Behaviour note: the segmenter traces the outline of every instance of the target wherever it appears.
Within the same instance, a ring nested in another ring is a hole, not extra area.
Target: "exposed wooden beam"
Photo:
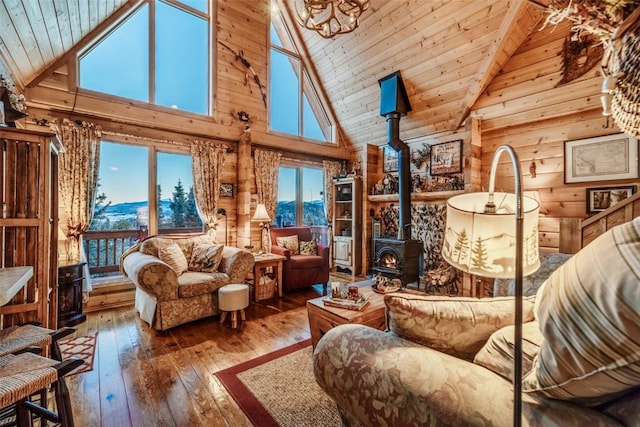
[[[457,121],[457,125],[454,129],[461,127],[477,100],[504,65],[512,56],[536,26],[542,16],[541,11],[529,4],[528,0],[517,0],[509,10],[501,24],[500,29],[490,50],[486,56],[484,63],[480,66],[471,86],[461,103],[462,109]],[[526,16],[533,16],[534,19],[526,20]]]

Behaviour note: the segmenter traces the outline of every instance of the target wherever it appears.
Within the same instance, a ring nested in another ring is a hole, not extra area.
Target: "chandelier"
[[[331,38],[338,34],[345,34],[353,31],[359,24],[359,17],[369,6],[370,0],[300,0],[296,2],[296,10],[298,21],[302,26],[308,29],[314,30],[324,38]]]

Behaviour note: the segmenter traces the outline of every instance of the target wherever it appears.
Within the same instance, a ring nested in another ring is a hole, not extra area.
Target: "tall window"
[[[154,147],[148,147],[103,141],[101,145],[101,156],[95,214],[90,229],[110,231],[117,230],[143,230],[152,234],[202,230],[203,225],[198,215],[193,190],[193,184],[190,155],[179,153],[164,152]],[[155,205],[151,209],[150,196],[155,190]]]
[[[278,202],[276,212],[276,217],[274,222],[276,227],[299,226],[327,226],[324,204],[324,195],[323,170],[319,168],[296,166],[281,166],[279,170],[278,193]]]
[[[79,87],[109,94],[201,114],[209,114],[210,82],[210,17],[208,10],[208,0],[174,0],[170,2],[159,0],[148,0],[139,9],[98,43],[80,57]]]
[[[270,85],[269,92],[270,100],[269,117],[271,130],[298,136],[308,139],[326,142],[332,142],[332,126],[311,83],[309,76],[299,55],[279,14],[273,12],[272,17],[270,36],[271,45],[270,56]]]

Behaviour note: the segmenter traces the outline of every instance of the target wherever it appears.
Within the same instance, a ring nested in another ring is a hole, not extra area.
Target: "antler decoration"
[[[250,71],[253,76],[253,79],[258,87],[261,93],[264,105],[267,107],[266,93],[265,86],[261,82],[259,77],[251,65],[245,58],[242,50],[236,52],[230,47],[221,41],[218,41],[221,45],[230,51],[235,55],[235,60],[240,62]],[[248,83],[248,72],[245,76],[244,84],[247,85]]]

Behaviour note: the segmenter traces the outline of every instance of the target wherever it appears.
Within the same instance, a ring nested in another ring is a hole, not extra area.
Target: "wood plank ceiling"
[[[539,3],[522,0],[404,0],[372,0],[369,9],[362,14],[359,27],[353,32],[327,40],[312,31],[294,27],[297,35],[301,37],[346,138],[355,144],[385,145],[388,140],[385,119],[379,116],[379,79],[395,71],[401,72],[413,109],[401,122],[401,138],[406,139],[456,130],[463,124],[476,100],[529,34],[538,26],[545,9]],[[291,2],[286,2],[289,22],[294,19]]]
[[[352,144],[371,144],[382,145],[386,144],[386,125],[379,113],[379,79],[395,71],[401,71],[414,110],[401,123],[401,138],[406,139],[456,130],[463,124],[475,102],[487,86],[539,22],[544,12],[538,2],[523,0],[372,0],[369,9],[361,16],[360,26],[352,33],[324,39],[312,31],[293,25],[292,0],[279,0],[286,11],[285,18],[293,29],[295,38],[301,40],[340,127],[343,137]],[[57,66],[65,54],[83,44],[85,38],[93,37],[141,0],[2,0],[0,7],[0,55],[20,87],[36,84],[39,78]]]
[[[78,46],[85,37],[91,37],[95,35],[94,31],[99,27],[103,27],[105,23],[127,0],[1,0],[0,5],[0,56],[13,75],[16,84],[23,88],[35,78],[53,65],[66,54]]]

